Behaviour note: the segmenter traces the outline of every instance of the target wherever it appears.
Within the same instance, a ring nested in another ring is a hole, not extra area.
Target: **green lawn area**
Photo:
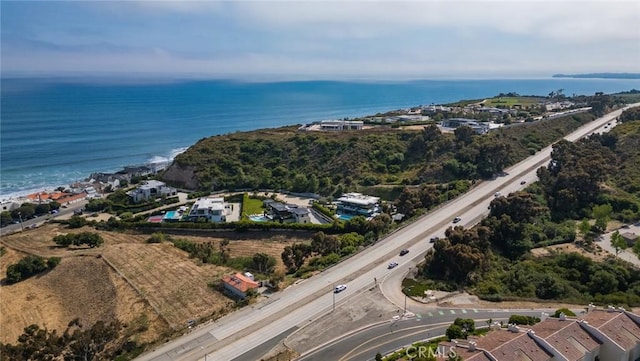
[[[540,103],[541,98],[537,97],[500,97],[498,98],[494,98],[486,99],[484,103],[485,107],[495,107],[499,105],[508,107],[512,107],[513,105],[520,104],[524,106],[532,104]]]
[[[250,198],[247,194],[243,197],[242,208],[242,217],[243,217],[255,214],[262,214],[264,210],[263,205],[263,201],[259,199]]]

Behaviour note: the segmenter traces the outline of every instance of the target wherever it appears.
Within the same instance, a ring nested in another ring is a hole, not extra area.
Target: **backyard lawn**
[[[263,206],[263,201],[259,199],[250,198],[246,193],[243,197],[242,208],[242,218],[247,217],[250,215],[259,214],[263,214],[264,209]]]

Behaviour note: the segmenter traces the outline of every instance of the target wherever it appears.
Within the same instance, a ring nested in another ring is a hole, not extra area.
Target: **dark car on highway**
[[[409,253],[409,250],[408,249],[404,249],[400,251],[400,256],[403,256]]]

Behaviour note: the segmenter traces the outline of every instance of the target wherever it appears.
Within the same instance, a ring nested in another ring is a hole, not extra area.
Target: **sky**
[[[45,1],[2,1],[0,5],[1,25],[1,75],[134,74],[151,76],[256,79],[386,79],[483,78],[512,78],[547,77],[555,73],[640,72],[640,0],[609,1],[549,0],[525,1],[435,1],[357,1],[353,0],[297,1]]]

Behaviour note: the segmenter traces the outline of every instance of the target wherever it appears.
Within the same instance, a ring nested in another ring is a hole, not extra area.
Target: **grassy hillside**
[[[474,179],[488,176],[504,167],[523,159],[583,124],[594,119],[589,113],[564,118],[517,125],[482,136],[467,134],[443,134],[437,129],[428,127],[423,130],[404,130],[384,128],[345,132],[299,132],[295,126],[222,135],[203,139],[178,156],[172,165],[163,175],[163,179],[175,185],[202,190],[276,188],[302,192],[309,191],[327,195],[338,194],[348,190],[358,190],[361,186],[400,185],[444,182],[459,179]]]

